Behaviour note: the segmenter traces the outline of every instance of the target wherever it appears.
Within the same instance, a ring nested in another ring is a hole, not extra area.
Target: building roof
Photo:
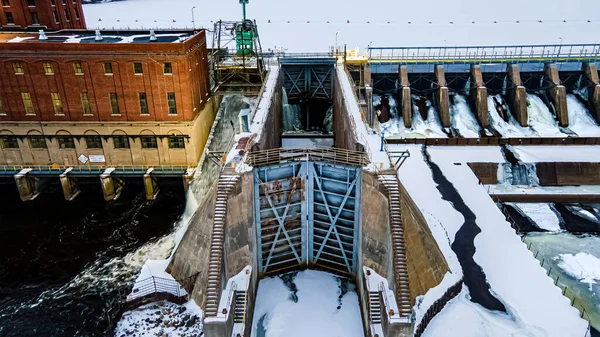
[[[154,33],[156,40],[151,42],[151,32],[139,30],[117,31],[100,31],[99,40],[96,39],[96,31],[90,30],[62,30],[64,31],[44,32],[46,39],[41,38],[40,32],[24,31],[14,32],[16,31],[9,32],[0,31],[0,43],[30,43],[34,42],[39,43],[92,43],[96,44],[117,43],[179,43],[184,42],[194,35],[194,31],[158,31]]]

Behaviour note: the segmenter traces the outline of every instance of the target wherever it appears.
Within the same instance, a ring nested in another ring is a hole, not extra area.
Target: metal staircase
[[[221,172],[219,179],[215,207],[213,222],[213,229],[211,237],[211,244],[209,265],[207,291],[206,292],[207,298],[205,312],[206,317],[213,317],[217,315],[221,290],[221,281],[222,267],[223,251],[225,232],[225,226],[227,210],[227,201],[229,193],[236,183],[238,176],[232,168],[224,168]]]
[[[369,312],[370,316],[371,324],[381,324],[381,304],[380,293],[377,291],[370,291],[369,294]]]
[[[247,292],[245,291],[237,291],[236,289],[235,294],[235,304],[234,323],[245,323],[246,310],[247,298]]]
[[[410,299],[410,292],[404,236],[400,207],[399,184],[396,175],[380,175],[379,179],[389,192],[390,227],[392,238],[393,259],[394,269],[395,288],[396,298],[401,317],[405,317],[411,315],[412,311],[412,305]]]

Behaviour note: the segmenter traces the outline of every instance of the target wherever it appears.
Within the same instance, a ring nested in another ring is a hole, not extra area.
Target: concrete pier
[[[64,194],[65,200],[70,201],[74,199],[81,192],[74,178],[70,177],[69,174],[73,169],[72,167],[68,167],[59,177],[62,188]]]
[[[120,195],[124,184],[122,180],[113,177],[112,174],[115,169],[113,168],[109,168],[104,171],[100,177],[103,192],[105,200],[109,201],[117,199]]]
[[[29,173],[33,170],[29,168],[28,169],[24,169],[14,176],[16,182],[20,197],[22,201],[29,201],[35,199],[39,194],[36,188],[35,178],[31,177]]]
[[[156,180],[153,176],[152,178],[152,173],[154,170],[153,168],[149,168],[145,174],[144,173],[143,179],[145,188],[146,198],[148,200],[156,200],[157,196],[158,195],[160,190]]]
[[[398,67],[398,71],[399,79],[398,77],[401,100],[401,111],[403,118],[405,128],[412,128],[412,101],[410,83],[408,79],[408,70],[406,66],[401,65]]]
[[[373,89],[370,84],[366,84],[365,87],[365,94],[364,98],[365,102],[366,117],[369,124],[373,127],[376,119],[376,116],[373,105]]]
[[[527,96],[526,89],[522,84],[519,68],[517,64],[509,64],[507,67],[508,78],[507,94],[509,105],[513,114],[522,127],[528,126]]]
[[[551,98],[556,111],[557,118],[559,122],[560,126],[566,127],[569,125],[568,114],[568,110],[566,96],[566,88],[561,83],[559,73],[555,63],[549,63],[545,65],[544,70],[546,76],[544,80],[544,86],[548,88],[548,92]]]
[[[477,117],[482,127],[485,128],[489,127],[488,107],[487,96],[487,89],[483,81],[482,71],[480,65],[472,65],[470,70],[471,74],[471,98],[474,104],[476,112]]]
[[[593,114],[596,120],[600,122],[600,84],[597,66],[595,64],[587,63],[583,63],[582,69],[584,74],[584,77],[582,82],[582,86],[587,88],[588,94],[588,99],[591,105],[593,110]]]
[[[446,81],[445,77],[445,73],[443,65],[435,65],[434,70],[435,78],[437,87],[434,93],[434,98],[433,103],[439,114],[440,120],[443,127],[447,128],[451,127],[450,113],[449,102],[449,92]]]

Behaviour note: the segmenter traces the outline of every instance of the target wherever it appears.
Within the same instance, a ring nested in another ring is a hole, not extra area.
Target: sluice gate
[[[254,172],[255,186],[256,220],[259,252],[259,265],[261,273],[268,274],[302,266],[311,266],[323,268],[346,274],[352,274],[356,272],[360,210],[360,181],[361,169],[350,166],[321,162],[307,161],[255,168]]]

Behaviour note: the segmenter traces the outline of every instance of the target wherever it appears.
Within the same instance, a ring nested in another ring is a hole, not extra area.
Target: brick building
[[[4,30],[8,29],[12,30],[16,28],[43,28],[52,30],[71,29],[86,29],[86,25],[81,0],[0,0],[0,29]]]
[[[196,165],[201,155],[216,113],[216,105],[210,97],[210,89],[205,32],[174,31],[164,32],[131,31],[125,32],[62,31],[45,33],[21,32],[0,32],[0,147],[0,164],[117,165]]]

